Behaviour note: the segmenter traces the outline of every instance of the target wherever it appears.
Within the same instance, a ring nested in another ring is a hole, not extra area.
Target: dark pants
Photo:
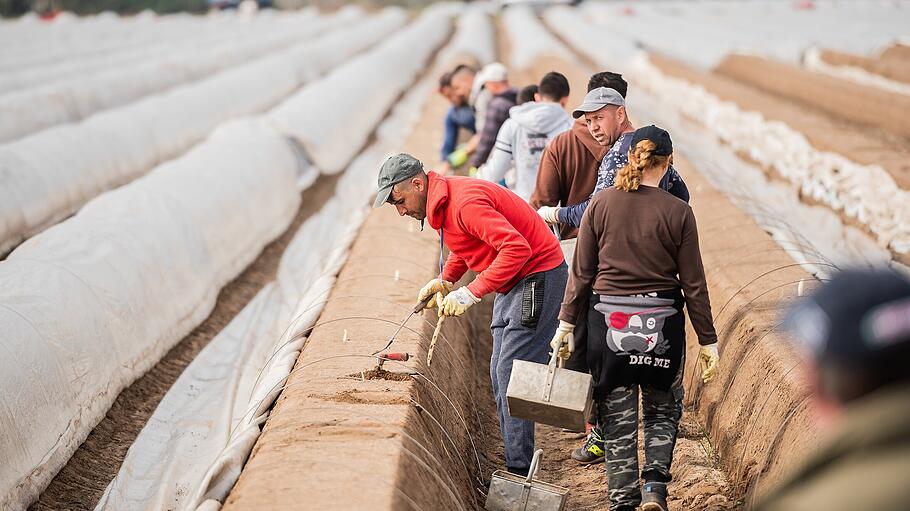
[[[682,402],[684,390],[682,382],[684,364],[682,363],[670,390],[661,390],[653,386],[634,384],[614,389],[596,406],[600,411],[601,426],[605,440],[606,464],[609,491],[610,509],[615,509],[625,506],[637,507],[641,500],[639,477],[646,482],[667,482],[671,481],[670,470],[683,406]],[[641,395],[642,420],[644,429],[645,453],[645,463],[640,476],[638,452],[639,395]]]
[[[532,458],[534,449],[534,422],[515,418],[508,415],[506,394],[514,360],[524,360],[546,364],[548,360],[549,343],[555,333],[558,322],[558,314],[563,297],[567,278],[567,267],[563,263],[557,268],[527,277],[516,284],[508,293],[502,294],[497,293],[494,301],[491,327],[493,346],[490,367],[491,378],[505,450],[506,468],[513,473],[526,474]],[[536,301],[533,315],[529,316],[528,298]],[[542,299],[537,296],[543,286]],[[534,293],[531,286],[534,282]]]

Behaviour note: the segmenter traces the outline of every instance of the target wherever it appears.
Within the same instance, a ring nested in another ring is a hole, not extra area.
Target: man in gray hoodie
[[[514,183],[508,183],[514,192],[525,200],[529,200],[535,188],[537,174],[543,152],[548,142],[557,135],[571,128],[572,120],[564,109],[570,92],[568,80],[561,73],[549,72],[542,78],[534,101],[510,108],[510,116],[500,128],[491,157],[478,176],[493,182],[501,182],[514,162],[515,170]]]

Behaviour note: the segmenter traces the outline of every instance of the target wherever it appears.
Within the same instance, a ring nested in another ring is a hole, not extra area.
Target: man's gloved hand
[[[574,349],[574,334],[573,334],[575,326],[573,324],[560,320],[559,325],[549,346],[555,351],[559,351],[557,357],[566,362]]]
[[[421,302],[429,296],[436,295],[428,303],[426,308],[433,308],[438,306],[441,299],[449,293],[454,287],[453,283],[438,278],[434,278],[427,283],[420,291],[418,294],[418,302]]]
[[[468,159],[469,155],[464,145],[462,145],[457,147],[454,151],[447,156],[447,160],[453,169],[462,166]]]
[[[476,167],[471,166],[468,170],[468,176],[473,178],[477,178],[481,175],[481,171]]]
[[[719,357],[717,343],[713,343],[713,344],[701,346],[698,357],[702,368],[702,377],[703,383],[707,384],[716,376]]]
[[[476,297],[465,286],[447,294],[439,305],[439,316],[461,316],[469,308],[480,301],[480,298]]]
[[[547,224],[554,225],[559,223],[558,218],[558,212],[560,208],[558,207],[542,206],[536,211]]]

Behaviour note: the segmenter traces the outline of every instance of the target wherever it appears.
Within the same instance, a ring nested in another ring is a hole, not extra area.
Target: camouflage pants
[[[608,394],[604,400],[597,403],[601,428],[605,439],[606,463],[611,511],[628,506],[637,507],[641,500],[641,494],[639,480],[667,482],[671,481],[670,470],[683,405],[682,364],[670,390],[666,391],[650,386],[634,385],[616,388]],[[641,396],[642,422],[644,427],[645,463],[640,476],[638,453],[639,395]]]

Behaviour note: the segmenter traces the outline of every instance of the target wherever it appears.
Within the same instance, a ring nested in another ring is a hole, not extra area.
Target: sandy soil
[[[897,43],[883,50],[880,56],[882,60],[892,61],[897,62],[910,63],[910,45]]]
[[[742,109],[761,112],[768,119],[781,121],[804,134],[813,146],[817,149],[841,154],[860,164],[877,164],[888,170],[901,188],[910,190],[910,145],[902,138],[862,127],[819,110],[795,98],[773,94],[720,73],[700,71],[675,61],[652,54],[652,62],[664,73],[702,86],[708,91],[724,100],[734,102]],[[798,89],[797,83],[789,82],[792,89]]]
[[[302,194],[302,205],[289,228],[277,239],[268,245],[254,262],[220,292],[215,308],[208,318],[175,346],[153,368],[120,394],[103,420],[99,423],[31,509],[36,510],[92,510],[108,484],[115,476],[130,446],[172,384],[195,357],[240,311],[264,285],[276,277],[281,256],[299,227],[308,217],[319,210],[331,194],[338,176],[327,177],[322,178]]]
[[[728,55],[714,70],[717,74],[729,77],[774,95],[794,100],[832,116],[863,127],[884,131],[910,140],[910,123],[905,122],[910,111],[910,97],[870,87],[860,87],[849,81],[759,57],[744,55]]]
[[[862,56],[830,50],[823,50],[820,57],[827,63],[832,65],[857,67],[889,79],[906,83],[910,83],[910,62],[899,59],[888,59]]]

